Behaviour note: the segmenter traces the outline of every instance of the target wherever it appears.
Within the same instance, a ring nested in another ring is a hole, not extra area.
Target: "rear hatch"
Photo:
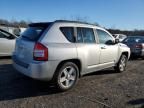
[[[33,61],[33,54],[35,45],[38,41],[42,35],[50,25],[52,23],[33,23],[35,24],[30,24],[26,31],[20,36],[21,37],[17,39],[16,42],[15,55],[16,59],[20,60],[20,61],[25,63],[29,63]]]

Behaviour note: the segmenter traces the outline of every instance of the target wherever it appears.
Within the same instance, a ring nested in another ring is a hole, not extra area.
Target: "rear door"
[[[114,62],[117,60],[118,54],[118,45],[116,44],[111,44],[114,42],[114,38],[107,32],[103,30],[98,29],[96,30],[98,35],[100,48],[100,64],[105,64],[105,63],[109,65],[110,64],[116,63]]]
[[[85,66],[86,73],[90,72],[95,71],[96,65],[100,64],[99,63],[99,57],[100,55],[99,46],[96,41],[96,38],[94,32],[92,28],[77,28],[77,40],[76,44],[79,58],[82,58],[80,59],[84,61],[82,61],[84,66]]]
[[[15,40],[16,36],[15,38],[12,34],[6,33],[8,32],[2,31],[0,29],[0,55],[3,56],[8,56],[12,55],[13,50],[14,52],[15,44]]]

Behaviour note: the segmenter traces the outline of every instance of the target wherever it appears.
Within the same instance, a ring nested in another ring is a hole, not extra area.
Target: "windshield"
[[[0,37],[3,38],[11,39],[15,39],[16,37],[9,33],[5,31],[1,30],[0,31]]]

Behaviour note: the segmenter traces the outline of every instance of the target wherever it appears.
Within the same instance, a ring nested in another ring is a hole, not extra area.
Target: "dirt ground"
[[[144,108],[144,60],[139,59],[135,60],[130,60],[128,63],[127,69],[125,72],[121,73],[116,73],[111,69],[109,69],[93,73],[94,74],[87,75],[81,78],[80,79],[78,83],[73,89],[66,92],[61,93],[54,87],[46,82],[37,81],[27,77],[19,73],[12,67],[12,63],[11,58],[1,58],[0,61],[0,108]]]

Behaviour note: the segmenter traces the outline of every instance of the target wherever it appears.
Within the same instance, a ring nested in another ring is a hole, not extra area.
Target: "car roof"
[[[92,24],[87,22],[78,21],[74,21],[64,20],[56,20],[55,23],[57,22],[62,23],[72,23],[81,24],[85,24],[89,25],[98,26],[96,24]]]
[[[64,23],[75,24],[73,23],[77,24],[81,24],[93,26],[100,28],[102,28],[98,26],[98,25],[85,22],[78,21],[74,21],[64,20],[57,20],[53,22],[44,22],[32,23],[28,25],[31,26],[48,26],[53,23]]]
[[[81,27],[95,28],[98,29],[102,30],[106,32],[110,35],[111,35],[107,30],[102,27],[98,26],[98,25],[85,22],[77,21],[62,20],[57,20],[53,22],[46,22],[32,23],[28,25],[33,27],[34,26],[40,26],[47,27],[52,24],[56,24],[61,25],[61,23],[64,27],[64,25],[67,26]]]

